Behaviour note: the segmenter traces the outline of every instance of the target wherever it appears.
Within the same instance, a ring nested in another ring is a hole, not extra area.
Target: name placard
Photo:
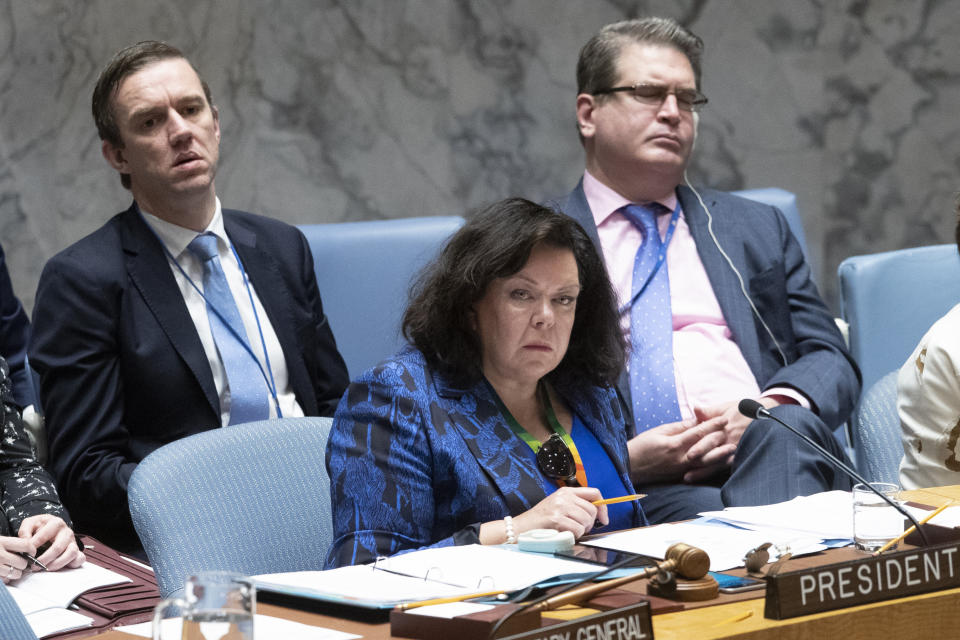
[[[960,586],[960,542],[945,544],[892,553],[785,573],[767,578],[765,617],[773,619],[784,619]]]
[[[503,638],[500,640],[653,640],[653,634],[649,602],[640,602],[633,605],[597,614]]]

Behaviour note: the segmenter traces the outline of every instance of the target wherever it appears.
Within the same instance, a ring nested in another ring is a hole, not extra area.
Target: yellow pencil
[[[743,621],[753,616],[753,611],[747,611],[740,614],[721,621],[713,625],[715,627],[719,627],[725,625]]]
[[[630,501],[638,500],[646,497],[646,494],[632,494],[630,495],[592,501],[593,505],[597,506],[615,504]]]
[[[420,601],[399,604],[396,608],[400,610],[407,610],[424,606],[444,604],[458,602],[475,598],[487,597],[499,595],[506,592],[502,590],[497,591],[493,591],[474,593],[457,596],[438,598]]]
[[[917,527],[916,526],[912,526],[896,538],[891,540],[873,554],[874,556],[878,555],[894,546],[900,541],[915,531]],[[925,524],[948,507],[952,505],[953,500],[942,505],[924,518],[918,522],[920,525]]]

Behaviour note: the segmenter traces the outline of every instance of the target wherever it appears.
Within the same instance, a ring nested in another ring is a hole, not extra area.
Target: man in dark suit
[[[707,100],[700,91],[701,39],[670,19],[648,18],[607,25],[582,48],[578,65],[577,122],[586,157],[586,172],[575,190],[555,204],[582,224],[601,249],[622,306],[622,324],[633,349],[628,372],[619,385],[628,412],[632,414],[630,449],[633,479],[648,494],[643,507],[652,522],[680,519],[723,506],[770,503],[831,488],[847,488],[850,484],[792,434],[768,421],[752,421],[737,412],[738,400],[751,397],[843,457],[830,431],[849,417],[859,392],[859,374],[829,313],[818,294],[798,244],[779,210],[716,191],[698,192],[685,183],[685,170],[696,138],[697,113]]]
[[[139,547],[127,506],[126,484],[137,463],[153,450],[169,442],[208,429],[275,416],[332,415],[349,379],[322,308],[309,249],[301,232],[286,224],[249,213],[222,209],[214,187],[220,140],[219,118],[206,84],[178,50],[159,42],[143,42],[118,52],[102,73],[93,94],[93,108],[104,155],[135,199],[130,208],[50,260],[41,276],[35,305],[31,360],[41,375],[41,391],[47,418],[51,466],[78,529],[126,550]]]

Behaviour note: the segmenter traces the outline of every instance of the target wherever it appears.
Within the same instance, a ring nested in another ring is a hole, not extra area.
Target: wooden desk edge
[[[653,623],[656,640],[686,639],[695,631],[697,639],[790,640],[808,640],[812,637],[874,640],[878,637],[947,637],[960,627],[960,589],[951,589],[890,601],[875,603],[781,621],[764,619],[763,614],[764,598],[745,600],[654,616]],[[257,613],[286,618],[307,624],[358,634],[370,639],[389,638],[389,625],[372,624],[332,618],[275,606],[260,604]],[[901,492],[904,498],[936,507],[950,500],[960,500],[960,485]],[[116,631],[108,631],[95,637],[99,640],[131,640],[138,637]],[[883,615],[877,615],[876,609],[883,609]]]

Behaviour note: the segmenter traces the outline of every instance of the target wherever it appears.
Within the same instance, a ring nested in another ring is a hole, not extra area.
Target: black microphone
[[[859,474],[808,436],[772,414],[758,401],[748,398],[740,401],[738,409],[741,414],[752,419],[771,419],[783,426],[806,442],[815,449],[834,466],[842,471],[857,483],[863,484],[900,513],[914,525],[925,546],[929,546],[926,536],[916,519],[904,508],[879,491],[869,482]]]

